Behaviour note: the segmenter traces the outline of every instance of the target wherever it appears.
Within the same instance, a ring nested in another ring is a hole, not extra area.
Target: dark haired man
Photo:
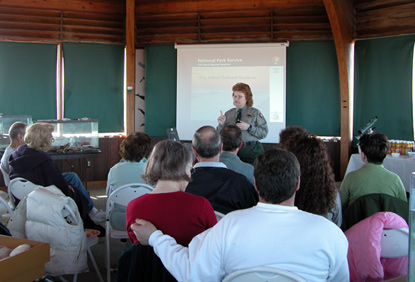
[[[292,153],[283,150],[273,149],[265,152],[257,158],[254,164],[256,189],[259,193],[259,202],[255,207],[230,213],[210,229],[194,237],[187,248],[177,244],[174,239],[158,230],[149,222],[139,219],[133,224],[132,228],[141,244],[150,244],[162,261],[164,265],[178,281],[220,281],[234,271],[259,266],[269,266],[283,269],[296,273],[308,281],[349,281],[349,274],[347,258],[348,242],[342,231],[334,224],[323,217],[299,210],[294,205],[295,192],[299,189],[300,169],[298,161]]]
[[[240,128],[235,125],[227,125],[221,130],[220,134],[223,145],[223,149],[221,155],[220,153],[219,161],[223,163],[230,169],[247,177],[253,186],[254,184],[254,168],[251,164],[241,161],[238,155],[237,156],[239,149],[243,146],[242,137],[242,132]]]
[[[219,161],[219,156],[222,150],[222,145],[219,133],[212,126],[203,126],[195,132],[192,142],[193,145],[192,150],[197,159],[192,176],[192,180],[186,188],[186,192],[196,195],[204,197],[208,199],[215,211],[225,214],[233,210],[242,209],[254,206],[258,200],[258,196],[252,184],[248,181],[246,177],[227,168],[226,165]]]
[[[359,198],[365,195],[378,193],[385,194],[398,198],[406,202],[407,200],[405,189],[401,180],[398,175],[384,168],[383,162],[388,152],[390,144],[386,135],[376,132],[369,134],[364,134],[359,140],[359,149],[362,160],[365,164],[361,168],[346,175],[341,185],[341,200],[343,209]]]

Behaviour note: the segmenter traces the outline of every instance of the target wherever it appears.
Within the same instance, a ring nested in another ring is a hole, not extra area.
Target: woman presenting
[[[238,153],[238,155],[242,161],[249,163],[253,163],[257,156],[261,154],[264,150],[262,145],[258,140],[265,138],[267,136],[268,132],[267,122],[261,112],[257,109],[253,107],[253,96],[249,85],[242,83],[237,83],[232,87],[233,105],[236,107],[228,110],[224,115],[221,110],[221,114],[218,118],[218,125],[217,130],[220,132],[225,125],[236,125],[242,130],[242,140],[243,144]]]

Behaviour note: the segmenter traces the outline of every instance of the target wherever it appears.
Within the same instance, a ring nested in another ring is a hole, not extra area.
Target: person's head
[[[196,131],[193,137],[192,142],[193,147],[198,156],[205,158],[212,158],[216,156],[220,153],[221,149],[221,142],[220,135],[214,127],[210,126],[203,126]]]
[[[289,151],[295,155],[300,164],[301,174],[300,189],[297,191],[295,199],[295,206],[304,211],[320,215],[325,215],[334,208],[336,204],[337,190],[335,183],[335,179],[326,145],[321,139],[314,135],[303,135],[295,142],[290,145]]]
[[[149,184],[154,185],[160,180],[181,181],[191,181],[190,172],[192,165],[192,154],[185,146],[178,142],[170,140],[163,140],[155,145],[150,155],[142,178]]]
[[[300,166],[295,156],[290,152],[280,149],[271,149],[258,156],[254,163],[254,174],[256,187],[261,198],[268,203],[279,204],[289,199],[294,196],[300,179]]]
[[[16,122],[12,124],[9,129],[9,136],[12,142],[15,141],[21,141],[23,144],[24,142],[24,138],[26,131],[26,129],[28,125],[25,123],[20,122]]]
[[[242,138],[242,134],[241,129],[234,125],[227,125],[221,130],[220,134],[223,145],[223,151],[227,151],[230,152],[234,151],[240,147],[241,146]]]
[[[241,108],[246,105],[252,107],[253,105],[253,96],[249,85],[244,83],[236,83],[232,88],[233,94],[232,92],[233,99],[233,103],[236,107]]]
[[[388,153],[390,145],[388,138],[384,134],[376,132],[371,133],[373,134],[365,134],[360,137],[359,141],[359,145],[360,149],[365,155],[369,163],[382,164],[384,159]]]
[[[294,144],[298,139],[308,134],[306,130],[302,127],[298,126],[287,126],[285,129],[281,130],[280,134],[279,135],[280,139],[279,143],[280,147],[284,149],[289,150],[290,146]]]
[[[149,152],[151,145],[151,138],[145,133],[140,132],[136,132],[129,135],[121,142],[120,147],[119,153],[122,158],[128,161],[133,161],[138,162],[145,157],[146,157]]]
[[[35,123],[27,128],[26,133],[24,140],[28,147],[32,148],[38,151],[47,152],[51,148],[53,140],[52,132],[54,131],[54,127],[52,124],[42,123]]]

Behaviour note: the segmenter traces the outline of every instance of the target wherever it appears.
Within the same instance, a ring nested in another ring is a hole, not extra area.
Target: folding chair
[[[106,210],[106,234],[105,238],[106,248],[106,258],[107,278],[107,282],[111,282],[110,254],[110,238],[119,239],[128,239],[128,235],[126,230],[117,230],[113,229],[110,223],[110,214],[116,204],[126,207],[130,201],[149,192],[150,192],[154,189],[150,185],[139,183],[132,183],[121,186],[113,191],[109,196],[107,201]]]

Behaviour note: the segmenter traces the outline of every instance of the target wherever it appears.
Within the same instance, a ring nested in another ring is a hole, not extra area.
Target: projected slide
[[[239,47],[222,49],[217,46],[211,50],[204,48],[178,48],[178,75],[177,98],[177,129],[181,140],[191,140],[195,130],[201,126],[208,125],[217,126],[217,119],[221,111],[225,112],[234,107],[232,103],[232,86],[239,82],[250,85],[253,95],[254,107],[259,109],[266,118],[270,132],[264,142],[277,143],[279,131],[285,127],[285,47],[278,46],[273,48],[269,45],[263,48],[259,47],[264,45],[255,44],[256,48]]]

